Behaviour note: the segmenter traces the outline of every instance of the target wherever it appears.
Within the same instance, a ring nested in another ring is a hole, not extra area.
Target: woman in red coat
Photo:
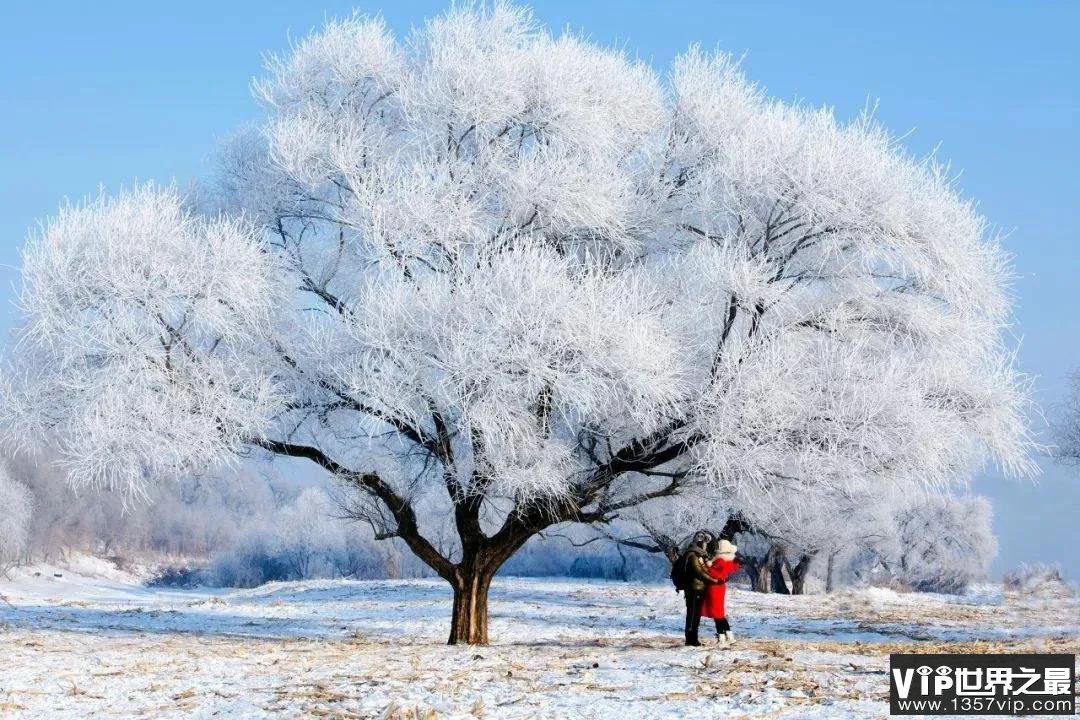
[[[726,616],[725,604],[726,590],[726,580],[742,567],[735,559],[737,548],[733,543],[723,539],[711,541],[706,549],[711,558],[706,564],[708,574],[719,582],[707,585],[704,592],[701,616],[713,618],[716,630],[717,644],[726,647],[735,641]]]

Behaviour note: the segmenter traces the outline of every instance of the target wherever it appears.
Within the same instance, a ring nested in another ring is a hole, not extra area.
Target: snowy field
[[[739,645],[732,650],[681,647],[681,600],[668,585],[498,578],[492,587],[492,647],[445,647],[449,607],[448,588],[440,581],[320,581],[276,584],[240,591],[147,589],[131,576],[97,567],[53,569],[14,570],[0,591],[0,717],[5,718],[382,718],[386,720],[470,718],[677,718],[764,717],[823,718],[886,716],[887,653],[898,651],[955,652],[1076,652],[1080,609],[1074,596],[1003,594],[998,586],[982,586],[963,598],[895,593],[880,589],[842,592],[829,596],[764,596],[734,589],[728,602]]]

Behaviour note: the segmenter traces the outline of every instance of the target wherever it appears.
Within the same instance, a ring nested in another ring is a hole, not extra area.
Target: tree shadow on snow
[[[449,588],[427,583],[407,586],[368,586],[365,592],[328,592],[329,588],[298,588],[279,593],[273,587],[265,594],[242,592],[169,607],[126,606],[99,608],[70,605],[0,605],[0,621],[18,628],[86,633],[235,636],[264,639],[365,637],[374,642],[394,642],[407,638],[423,642],[439,642],[449,625]],[[490,601],[491,635],[497,644],[566,647],[656,647],[656,643],[678,645],[682,635],[682,615],[678,606],[657,608],[627,599],[577,597],[549,589],[494,588]],[[903,641],[957,642],[1016,639],[1016,631],[990,627],[956,627],[891,623],[876,624],[848,619],[806,619],[743,613],[734,611],[730,620],[739,638],[875,643]],[[712,634],[712,621],[703,618],[700,637],[707,638]],[[299,604],[301,609],[275,610],[278,605]],[[318,603],[329,603],[320,611]]]
[[[297,637],[324,637],[332,633],[333,624],[324,620],[308,620],[291,617],[285,618],[253,617],[249,615],[236,615],[220,612],[204,612],[174,609],[99,609],[65,606],[16,605],[0,607],[0,622],[22,629],[117,634],[174,634],[220,636],[240,636],[264,639],[277,639]]]

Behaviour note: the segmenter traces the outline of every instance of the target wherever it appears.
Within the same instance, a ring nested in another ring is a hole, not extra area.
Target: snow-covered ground
[[[147,589],[134,577],[88,560],[81,566],[13,571],[0,589],[0,718],[225,718],[309,717],[429,720],[455,718],[716,718],[737,716],[811,718],[879,717],[886,714],[888,652],[1077,652],[1080,605],[1068,594],[1014,595],[986,585],[961,598],[899,593],[878,589],[799,597],[764,596],[733,588],[728,605],[739,645],[733,650],[681,647],[681,600],[668,585],[498,578],[492,587],[491,647],[445,647],[449,607],[448,587],[440,581],[322,581],[273,584],[247,591]]]

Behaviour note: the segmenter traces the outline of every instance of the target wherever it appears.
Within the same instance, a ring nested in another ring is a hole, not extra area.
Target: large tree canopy
[[[536,532],[557,522],[605,522],[631,507],[706,485],[748,512],[814,483],[855,490],[860,484],[950,485],[990,457],[1012,471],[1030,471],[1023,388],[1000,336],[1009,312],[1006,257],[971,204],[957,195],[941,165],[910,158],[871,117],[839,123],[830,112],[772,101],[726,55],[688,51],[663,82],[648,66],[573,35],[551,36],[524,9],[501,5],[452,9],[400,42],[376,19],[336,20],[273,60],[255,89],[267,112],[257,129],[239,134],[223,153],[221,179],[193,201],[151,187],[64,211],[31,239],[25,256],[24,327],[9,386],[12,428],[57,439],[77,480],[128,486],[234,456],[249,447],[315,461],[355,489],[350,509],[384,536],[397,536],[456,589],[451,641],[486,642],[486,589],[497,568]],[[452,523],[453,542],[433,542],[443,521]]]

